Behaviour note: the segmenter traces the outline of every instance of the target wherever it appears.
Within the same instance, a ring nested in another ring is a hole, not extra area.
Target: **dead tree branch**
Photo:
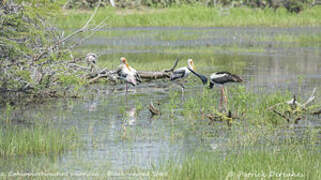
[[[170,76],[175,68],[176,68],[178,61],[178,59],[177,58],[174,64],[171,68],[172,69],[161,71],[139,71],[138,73],[142,79],[146,80],[150,80],[163,79],[170,78]],[[112,70],[110,71],[105,68],[106,69],[100,70],[98,69],[96,72],[92,73],[86,75],[89,80],[90,83],[94,83],[98,81],[99,79],[103,78],[107,78],[112,81],[115,82],[119,78],[116,72],[119,70],[115,69],[117,70]]]
[[[305,118],[307,114],[315,115],[319,115],[321,112],[321,110],[317,111],[312,111],[312,109],[310,107],[311,103],[314,101],[315,97],[316,88],[314,88],[310,96],[303,104],[298,102],[296,99],[296,98],[295,94],[292,99],[288,101],[275,104],[275,105],[269,107],[268,110],[270,110],[274,113],[279,116],[283,119],[287,121],[288,123],[293,122],[296,124],[301,120]],[[281,108],[281,105],[286,105],[289,107],[285,107]]]

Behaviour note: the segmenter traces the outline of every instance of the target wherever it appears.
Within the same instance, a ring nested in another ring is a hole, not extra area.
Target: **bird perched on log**
[[[225,108],[226,110],[227,102],[227,98],[225,95],[224,90],[225,92],[224,85],[225,83],[236,82],[241,82],[244,80],[237,75],[226,72],[217,72],[210,75],[210,81],[209,88],[211,89],[215,86],[213,85],[217,85],[221,87],[221,91],[220,108],[221,108],[223,102],[223,98],[225,102]],[[195,75],[200,78],[203,82],[204,84],[205,80],[204,81],[205,77],[207,79],[205,76],[196,72],[192,69],[189,68],[190,71]]]
[[[184,93],[184,87],[185,89],[183,82],[179,82],[181,81],[186,78],[187,78],[190,73],[190,72],[189,68],[190,69],[194,70],[195,68],[194,64],[192,59],[188,59],[187,62],[188,66],[186,67],[182,67],[177,69],[173,71],[172,75],[170,76],[170,80],[175,82],[177,84],[181,86],[182,94]]]
[[[119,75],[120,79],[124,80],[126,84],[126,91],[128,90],[128,86],[127,84],[132,84],[130,85],[135,86],[142,82],[141,79],[141,78],[135,69],[130,66],[129,65],[126,58],[125,57],[121,57],[120,59],[121,63],[119,66],[119,67],[116,72]]]
[[[89,67],[90,67],[90,71],[93,72],[96,67],[97,61],[97,57],[98,57],[95,53],[91,53],[91,52],[87,54],[85,60],[86,58],[86,61]]]

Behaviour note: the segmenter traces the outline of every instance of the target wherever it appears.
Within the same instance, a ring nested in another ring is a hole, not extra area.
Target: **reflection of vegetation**
[[[192,26],[199,27],[201,26],[206,27],[210,26],[223,27],[266,26],[273,27],[313,26],[321,26],[320,13],[320,6],[316,6],[310,9],[308,9],[298,14],[293,14],[288,12],[282,8],[275,10],[267,8],[265,9],[252,9],[243,7],[227,9],[225,14],[222,14],[220,8],[210,8],[202,6],[195,5],[191,6],[186,6],[172,7],[165,9],[130,10],[131,14],[126,10],[116,10],[108,7],[99,11],[98,13],[97,22],[109,16],[108,23],[110,27],[130,27],[153,26]],[[60,27],[66,29],[79,27],[84,24],[90,15],[91,11],[85,11],[69,10],[55,20]]]

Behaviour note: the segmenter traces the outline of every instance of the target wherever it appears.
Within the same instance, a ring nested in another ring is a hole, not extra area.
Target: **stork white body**
[[[170,80],[175,82],[180,85],[182,89],[182,94],[184,91],[184,87],[183,82],[178,82],[188,77],[191,72],[188,68],[192,69],[193,71],[194,69],[194,64],[192,59],[188,59],[187,61],[188,67],[183,67],[179,68],[174,71],[173,72],[173,73],[170,78]]]
[[[120,59],[122,64],[120,64],[118,70],[117,69],[117,74],[118,74],[120,78],[124,80],[126,84],[126,92],[127,90],[127,84],[131,84],[133,86],[139,85],[137,84],[141,82],[141,79],[139,75],[135,69],[128,65],[127,60],[127,59],[123,57],[121,58]]]

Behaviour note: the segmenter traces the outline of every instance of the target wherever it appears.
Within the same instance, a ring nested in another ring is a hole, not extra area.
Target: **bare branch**
[[[303,107],[305,107],[311,103],[315,98],[314,93],[315,95],[316,89],[317,88],[314,88],[311,95],[303,105]]]
[[[173,72],[177,65],[179,60],[177,57],[176,60],[172,68],[168,70],[164,70],[164,72]]]

